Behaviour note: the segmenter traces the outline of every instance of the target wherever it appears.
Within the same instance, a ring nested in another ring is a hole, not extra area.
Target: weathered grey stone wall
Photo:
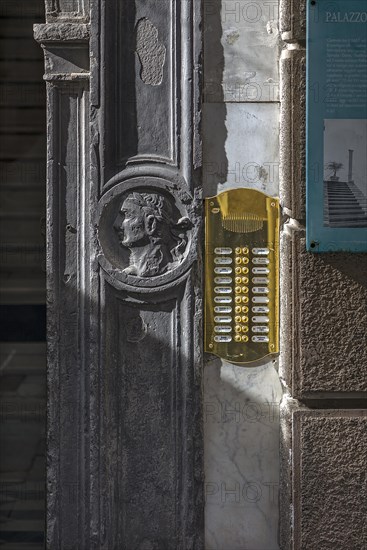
[[[336,253],[318,255],[305,252],[305,30],[305,1],[281,0],[281,36],[286,45],[281,58],[281,131],[280,145],[281,155],[280,177],[281,199],[287,219],[282,236],[281,370],[285,391],[281,409],[282,423],[282,463],[280,539],[282,550],[366,548],[366,485],[365,481],[367,384],[365,369],[366,362],[367,296],[367,256]]]
[[[45,51],[45,76],[48,92],[48,374],[48,500],[47,547],[53,550],[127,549],[132,550],[200,550],[203,546],[203,504],[201,358],[201,161],[199,84],[201,71],[200,7],[194,2],[166,2],[144,1],[124,2],[50,0],[46,2],[47,24],[35,26],[35,36]]]

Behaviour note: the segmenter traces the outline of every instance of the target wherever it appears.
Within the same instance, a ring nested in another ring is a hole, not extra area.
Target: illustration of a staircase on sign
[[[352,176],[352,165],[353,151],[350,150],[349,163],[349,168],[348,181],[334,181],[339,178],[332,178],[328,181],[324,181],[324,225],[330,227],[367,227],[367,195],[364,195],[357,185],[354,182]]]

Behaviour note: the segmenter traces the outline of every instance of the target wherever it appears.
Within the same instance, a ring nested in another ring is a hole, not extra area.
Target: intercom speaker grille
[[[261,230],[263,227],[264,222],[262,218],[255,214],[251,213],[244,213],[240,215],[234,213],[223,216],[222,221],[222,225],[226,230],[237,233],[249,233]]]

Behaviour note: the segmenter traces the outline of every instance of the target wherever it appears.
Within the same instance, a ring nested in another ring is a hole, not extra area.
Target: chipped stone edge
[[[89,0],[78,0],[78,10],[72,10],[68,9],[68,2],[64,0],[56,2],[55,0],[45,0],[45,11],[46,21],[49,22],[60,20],[72,20],[79,19],[77,20],[87,21],[89,17]]]
[[[45,24],[35,24],[33,27],[35,40],[40,43],[59,42],[87,42],[90,37],[90,27],[88,24],[74,23],[47,23]]]
[[[302,48],[283,49],[280,61],[280,167],[280,197],[283,205],[291,217],[300,220],[305,220],[305,189],[306,185],[305,168],[305,89],[306,85],[305,64],[306,51]]]
[[[90,72],[82,72],[78,73],[61,73],[45,74],[43,77],[44,80],[49,82],[54,81],[54,82],[67,81],[73,82],[78,81],[89,81],[90,76]]]
[[[282,40],[289,43],[303,41],[306,39],[306,0],[280,0],[279,11],[279,29]]]
[[[299,402],[293,396],[294,377],[299,354],[299,312],[297,291],[298,287],[296,235],[304,231],[301,221],[305,218],[299,184],[301,143],[295,144],[301,135],[301,126],[304,122],[304,107],[301,103],[301,91],[299,85],[295,86],[296,75],[293,67],[305,54],[306,23],[305,4],[306,0],[279,0],[279,29],[284,45],[279,64],[280,85],[280,197],[284,214],[290,218],[284,225],[281,237],[282,257],[281,292],[282,299],[281,316],[281,343],[280,376],[284,391],[280,407],[280,482],[279,505],[280,511],[279,534],[279,546],[281,550],[292,550],[294,546],[294,495],[293,460],[293,413],[306,407]],[[306,182],[302,182],[304,189]],[[302,130],[305,135],[305,126]]]
[[[279,504],[280,521],[279,530],[279,544],[280,550],[293,550],[294,515],[293,476],[293,413],[304,408],[288,393],[284,393],[280,406],[280,481]]]
[[[90,36],[90,26],[85,24],[65,23],[48,23],[44,24],[36,24],[33,26],[34,34],[34,39],[41,45],[44,50],[45,58],[45,73],[43,77],[44,81],[55,82],[70,81],[68,82],[84,81],[90,79],[90,72],[82,69],[79,72],[68,72],[56,73],[49,72],[49,66],[48,59],[49,55],[48,48],[54,46],[55,48],[61,45],[64,50],[77,47],[82,48],[87,48]]]

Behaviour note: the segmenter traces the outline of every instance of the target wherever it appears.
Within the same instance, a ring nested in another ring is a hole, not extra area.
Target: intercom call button
[[[217,294],[228,294],[232,293],[232,288],[230,287],[224,286],[222,287],[216,287],[214,288],[214,292]]]
[[[232,278],[230,277],[215,277],[214,282],[217,284],[221,284],[228,285],[232,283]]]
[[[269,298],[265,296],[255,296],[252,298],[252,302],[255,303],[269,303]]]
[[[227,343],[232,341],[232,337],[227,335],[219,335],[214,336],[214,341],[218,343]]]
[[[214,308],[214,312],[217,313],[231,313],[232,311],[232,307],[230,306],[215,306]]]
[[[257,343],[267,343],[269,342],[269,338],[266,336],[254,336],[251,338],[252,342]]]
[[[254,294],[265,294],[269,293],[269,291],[268,287],[253,287],[253,289],[252,289]]]
[[[214,331],[218,333],[230,333],[231,331],[231,326],[227,326],[223,325],[224,326],[216,326],[214,327]]]
[[[268,255],[269,253],[269,249],[267,248],[253,248],[252,251],[253,254],[258,255]]]
[[[267,285],[269,284],[269,279],[265,277],[254,277],[252,280],[252,281],[254,284]]]
[[[217,323],[230,323],[232,319],[231,318],[230,316],[215,316],[214,318],[214,322]]]
[[[215,257],[214,259],[214,263],[218,265],[228,265],[232,263],[232,259],[233,258],[224,256],[222,257]]]
[[[267,333],[269,332],[269,328],[266,326],[258,326],[256,325],[252,327],[252,332],[255,333]]]
[[[265,306],[253,306],[252,308],[252,312],[255,313],[269,313],[269,308]]]
[[[214,269],[214,273],[220,275],[224,275],[233,273],[232,272],[232,268],[230,267],[215,267]]]
[[[226,247],[217,247],[214,249],[214,253],[220,255],[228,255],[232,253],[232,248]]]
[[[269,318],[265,316],[256,316],[252,317],[252,322],[255,323],[267,323],[269,322]]]
[[[252,273],[255,275],[266,275],[270,273],[270,271],[268,268],[264,267],[253,267],[252,269]]]
[[[252,262],[253,264],[262,265],[266,265],[270,263],[269,259],[268,258],[260,257],[253,257]]]
[[[232,297],[228,296],[216,296],[214,297],[214,301],[215,303],[219,303],[223,304],[225,303],[227,304],[232,302]]]

